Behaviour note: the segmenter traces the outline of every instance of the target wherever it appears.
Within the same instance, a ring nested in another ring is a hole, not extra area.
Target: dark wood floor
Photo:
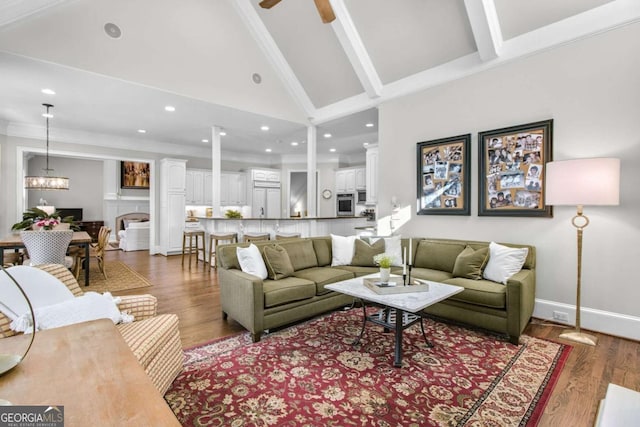
[[[244,331],[242,327],[231,319],[222,321],[217,274],[200,263],[198,267],[182,268],[180,256],[165,257],[160,255],[149,256],[147,252],[134,252],[108,251],[105,260],[121,260],[149,279],[153,286],[143,291],[158,297],[160,313],[176,313],[180,320],[180,330],[183,347],[188,348],[225,336]],[[599,401],[604,397],[609,382],[640,391],[640,343],[596,333],[599,339],[597,347],[575,344],[542,418],[539,426],[593,426]],[[558,337],[564,328],[534,319],[524,332],[528,335],[563,342]],[[132,290],[120,294],[138,294],[141,290]]]

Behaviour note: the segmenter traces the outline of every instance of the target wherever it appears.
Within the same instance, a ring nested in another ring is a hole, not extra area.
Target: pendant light
[[[54,106],[46,103],[41,105],[46,106],[46,112],[44,116],[46,119],[46,167],[44,168],[45,174],[42,176],[25,176],[25,189],[36,190],[69,190],[69,179],[66,177],[58,177],[48,175],[55,170],[49,168],[49,120],[52,116],[48,111]]]

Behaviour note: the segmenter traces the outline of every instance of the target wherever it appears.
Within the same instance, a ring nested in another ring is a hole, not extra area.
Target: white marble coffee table
[[[394,366],[401,367],[402,361],[402,335],[404,330],[419,321],[421,326],[422,332],[428,345],[431,346],[425,335],[421,316],[417,313],[427,307],[450,297],[462,291],[464,288],[437,282],[428,281],[429,285],[429,291],[423,292],[391,294],[378,294],[363,284],[363,279],[380,277],[376,273],[326,285],[325,288],[358,298],[362,301],[363,313],[363,324],[359,337],[354,341],[354,345],[358,344],[364,333],[366,322],[369,321],[395,331],[395,343]],[[383,309],[373,315],[366,315],[366,301],[381,305]]]

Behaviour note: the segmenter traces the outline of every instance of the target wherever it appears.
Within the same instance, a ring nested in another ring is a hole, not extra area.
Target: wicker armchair
[[[162,396],[182,369],[183,356],[178,326],[178,317],[174,314],[157,315],[157,300],[153,295],[121,296],[120,310],[134,316],[134,322],[116,325],[128,345]],[[67,286],[74,296],[80,296],[84,293],[72,273],[62,265],[54,264],[36,266],[42,270],[56,277]],[[17,334],[10,329],[10,319],[0,312],[0,339]]]

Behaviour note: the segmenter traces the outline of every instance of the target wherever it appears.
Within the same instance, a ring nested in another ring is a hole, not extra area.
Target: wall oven
[[[355,198],[353,193],[340,193],[336,195],[337,203],[337,216],[355,216]]]

